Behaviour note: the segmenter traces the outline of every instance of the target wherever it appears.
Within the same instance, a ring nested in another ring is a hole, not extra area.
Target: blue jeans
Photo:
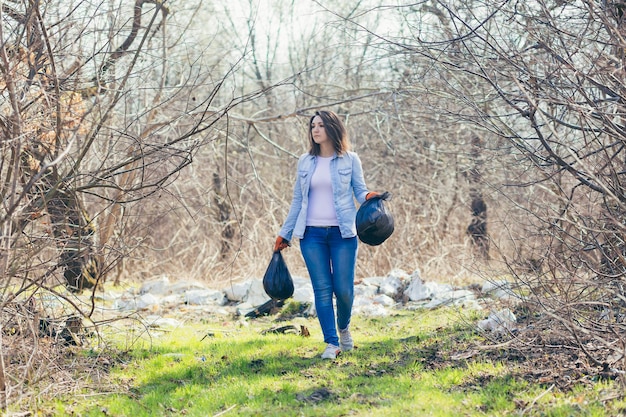
[[[354,294],[354,280],[358,243],[357,238],[355,237],[345,239],[341,237],[339,227],[313,227],[307,226],[303,237],[300,241],[300,248],[311,279],[315,300],[315,306],[324,337],[324,342],[338,346],[339,342],[336,324],[342,330],[347,328],[350,323]],[[336,323],[333,302],[333,294],[336,298],[337,312]]]

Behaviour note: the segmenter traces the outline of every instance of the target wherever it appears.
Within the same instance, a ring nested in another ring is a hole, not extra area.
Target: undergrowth
[[[271,317],[249,320],[227,320],[215,317],[167,331],[154,329],[148,337],[138,338],[129,350],[116,350],[109,357],[108,382],[86,388],[81,392],[52,401],[42,401],[36,405],[38,415],[123,416],[342,416],[405,416],[414,415],[445,416],[614,416],[626,410],[617,386],[610,382],[597,381],[592,384],[579,384],[566,391],[523,378],[523,364],[513,364],[498,360],[496,355],[464,354],[480,344],[481,340],[475,329],[476,314],[450,309],[440,309],[435,311],[402,311],[389,317],[373,318],[353,317],[352,329],[357,348],[333,361],[322,360],[319,356],[324,346],[316,319],[297,317],[285,322],[277,322]]]

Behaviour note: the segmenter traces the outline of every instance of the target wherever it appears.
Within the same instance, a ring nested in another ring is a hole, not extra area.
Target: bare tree
[[[475,217],[481,223],[483,192],[489,192],[496,203],[489,217],[489,239],[520,286],[526,302],[540,311],[546,329],[563,344],[578,348],[592,365],[606,369],[624,366],[624,260],[624,129],[623,78],[624,72],[623,9],[615,3],[539,1],[526,3],[461,1],[448,3],[432,1],[395,9],[404,16],[409,30],[395,37],[380,37],[410,73],[420,73],[429,77],[415,80],[400,95],[406,100],[415,99],[421,85],[438,77],[437,93],[447,100],[430,100],[427,107],[452,123],[463,123],[478,139],[466,144],[465,154],[470,156],[471,206]],[[481,228],[477,242],[486,242]]]
[[[151,220],[140,217],[172,184],[193,159],[199,148],[215,139],[229,110],[249,98],[221,92],[241,58],[190,54],[188,40],[182,36],[189,28],[179,25],[165,0],[140,0],[130,3],[75,1],[50,3],[35,1],[2,2],[0,12],[0,97],[0,195],[2,202],[0,209],[0,259],[1,277],[0,326],[4,334],[0,348],[0,381],[3,407],[28,378],[40,379],[48,364],[39,350],[38,337],[49,336],[66,343],[76,343],[77,316],[88,317],[94,312],[93,296],[89,305],[82,304],[62,287],[78,292],[89,288],[92,295],[111,269],[150,236]],[[74,307],[68,317],[51,312],[45,300],[52,295]],[[189,18],[194,10],[176,10]],[[11,352],[10,368],[3,360]]]

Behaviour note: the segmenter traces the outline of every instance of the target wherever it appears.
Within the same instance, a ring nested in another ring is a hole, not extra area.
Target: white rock
[[[302,277],[292,276],[294,283],[294,294],[292,298],[294,301],[302,303],[314,303],[314,294],[311,282],[308,277]]]
[[[165,296],[161,298],[161,305],[166,306],[174,306],[181,305],[185,303],[185,295],[183,294],[171,294]]]
[[[446,294],[453,291],[453,286],[446,284],[442,284],[434,282],[424,282],[416,275],[406,289],[404,293],[410,301],[420,301],[428,299],[442,298],[442,294]]]
[[[484,293],[489,293],[497,290],[510,289],[511,287],[511,283],[505,280],[488,280],[483,283],[481,288],[481,292]]]
[[[375,296],[372,300],[373,303],[382,305],[387,307],[391,307],[395,305],[396,303],[393,298],[387,295],[383,294],[378,294],[380,295]]]
[[[474,292],[470,290],[466,290],[460,289],[461,290],[456,290],[452,291],[451,296],[451,298],[455,300],[455,303],[461,302],[469,300],[475,300],[476,296]]]
[[[442,292],[436,294],[429,303],[425,305],[425,308],[434,308],[445,305],[460,305],[465,302],[469,300],[474,300],[475,296],[473,292],[469,290],[454,290],[450,291]]]
[[[222,306],[226,304],[227,300],[223,292],[218,290],[206,289],[192,289],[185,292],[185,300],[186,304],[193,305],[203,305],[214,304]]]
[[[494,281],[488,281],[484,282],[481,289],[482,293],[490,295],[495,298],[506,299],[518,298],[517,294],[513,291],[512,287],[512,283],[505,280],[498,280]]]
[[[510,309],[503,309],[496,312],[491,312],[487,319],[481,320],[478,324],[478,328],[484,331],[490,331],[494,333],[502,333],[510,331],[515,329],[516,317],[513,312],[510,311]]]
[[[362,279],[362,284],[373,286],[377,288],[380,287],[380,286],[385,278],[386,277],[379,277],[375,276],[373,277],[367,277]]]
[[[418,277],[412,278],[412,280],[406,289],[405,288],[404,295],[411,301],[419,301],[427,299],[432,297],[432,290]]]
[[[410,276],[407,272],[403,270],[398,268],[393,268],[388,275],[388,277],[394,277],[398,279],[403,282],[408,282],[411,280],[412,276]]]
[[[256,279],[251,281],[251,285],[245,298],[244,301],[254,306],[259,306],[263,304],[271,299],[265,291],[263,286],[262,279]]]
[[[137,310],[137,303],[135,297],[121,296],[119,297],[121,298],[116,299],[113,305],[113,308],[122,311],[128,311]]]
[[[162,295],[166,293],[170,284],[169,278],[165,275],[164,275],[156,279],[147,281],[142,284],[139,291],[139,294],[144,294],[149,293],[157,295]]]
[[[435,282],[428,282],[424,284],[431,292],[431,298],[440,298],[447,297],[450,292],[454,291],[453,287],[448,284],[443,284]]]
[[[418,279],[423,282],[422,278],[421,277],[421,272],[417,267],[410,276],[409,279],[411,281]]]
[[[156,296],[150,293],[145,294],[141,295],[136,299],[136,307],[138,310],[147,309],[151,309],[157,307],[159,307],[160,303],[160,299]]]
[[[354,310],[355,314],[359,314],[366,317],[383,317],[389,315],[388,309],[380,304],[376,304],[370,303],[366,305],[358,306]]]
[[[292,276],[292,279],[294,283],[294,287],[305,286],[311,286],[311,282],[309,278],[307,277]]]
[[[353,308],[367,305],[371,305],[373,302],[372,297],[365,296],[361,295],[355,295],[353,302]]]
[[[310,284],[307,286],[300,286],[295,288],[293,298],[294,301],[302,303],[314,303],[314,292]]]
[[[145,325],[152,327],[171,328],[175,328],[180,327],[183,323],[173,318],[166,318],[159,316],[147,316],[144,321]]]
[[[246,302],[245,302],[238,304],[236,309],[237,315],[242,316],[244,316],[255,309],[255,307],[250,304]]]
[[[355,296],[373,297],[377,294],[378,294],[378,287],[373,285],[362,283],[354,286],[354,294]]]
[[[202,289],[206,289],[205,285],[199,282],[195,281],[180,281],[173,284],[168,287],[168,294],[183,294],[190,290]]]
[[[244,300],[252,284],[252,281],[248,280],[243,282],[234,283],[225,287],[223,290],[226,296],[229,300],[234,301],[240,302]]]
[[[425,307],[423,308],[430,309],[434,309],[441,306],[448,305],[449,303],[449,299],[443,298],[434,298],[423,306]]]
[[[396,297],[404,285],[403,281],[398,274],[393,272],[385,278],[382,282],[379,288],[379,293],[384,294],[391,297]],[[408,278],[408,274],[404,274]]]

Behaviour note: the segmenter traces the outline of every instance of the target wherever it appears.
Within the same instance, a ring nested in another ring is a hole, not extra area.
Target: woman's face
[[[320,116],[315,116],[311,123],[311,134],[313,138],[314,142],[320,145],[323,143],[330,142],[328,137],[322,120]]]

